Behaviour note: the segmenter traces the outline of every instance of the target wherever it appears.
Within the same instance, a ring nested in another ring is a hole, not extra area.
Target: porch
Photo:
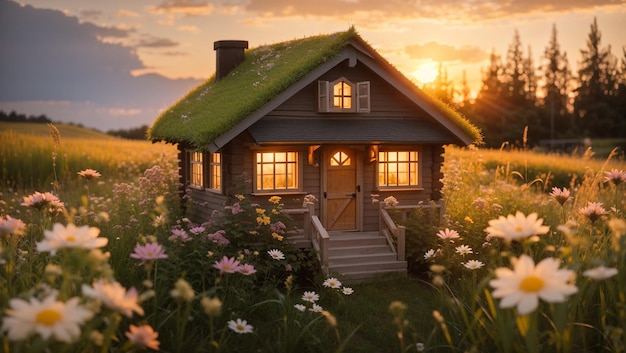
[[[287,238],[302,248],[314,248],[324,276],[338,276],[343,281],[361,281],[371,279],[391,273],[407,274],[407,263],[405,255],[406,233],[405,227],[395,223],[386,208],[381,204],[379,208],[379,231],[327,231],[323,226],[318,216],[314,214],[312,205],[299,209],[283,209],[284,213],[297,217],[302,217],[303,227],[298,235],[293,235]],[[442,200],[438,203],[428,204],[395,206],[394,210],[399,211],[402,222],[406,221],[408,213],[417,208],[436,208],[440,216],[436,219],[431,217],[430,222],[441,222],[444,212],[444,204]]]

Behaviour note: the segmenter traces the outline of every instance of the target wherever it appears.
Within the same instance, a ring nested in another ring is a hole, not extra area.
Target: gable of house
[[[348,31],[296,40],[257,48],[246,52],[245,61],[224,78],[216,81],[214,77],[197,87],[158,117],[148,132],[153,141],[164,141],[172,143],[184,143],[193,148],[215,152],[247,128],[260,142],[269,140],[272,129],[280,129],[280,121],[267,119],[262,129],[254,126],[260,119],[272,114],[275,109],[305,88],[317,83],[318,79],[341,63],[347,60],[349,66],[355,66],[357,61],[364,64],[426,113],[432,121],[423,120],[422,125],[408,128],[407,121],[397,123],[395,129],[400,134],[412,131],[428,141],[445,143],[456,142],[467,144],[481,139],[480,132],[462,116],[444,104],[427,96],[409,81],[359,37],[353,27]],[[294,123],[293,128],[302,132],[300,138],[303,142],[315,121]],[[368,125],[371,132],[381,132],[382,121],[369,120]],[[326,129],[322,133],[335,130],[330,123],[315,125]],[[398,135],[388,128],[388,135]],[[370,135],[363,131],[363,138]],[[455,137],[450,142],[450,133]],[[341,120],[336,120],[335,124],[341,124]]]

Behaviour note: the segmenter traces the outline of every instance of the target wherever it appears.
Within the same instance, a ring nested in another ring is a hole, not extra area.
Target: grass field
[[[0,308],[3,312],[0,345],[3,351],[127,352],[157,345],[161,352],[477,352],[626,352],[626,276],[626,204],[626,167],[621,151],[606,159],[535,154],[531,152],[446,148],[444,170],[445,224],[427,228],[415,215],[407,221],[407,255],[417,271],[409,277],[386,277],[370,283],[331,285],[321,276],[311,256],[280,240],[289,219],[281,215],[281,202],[270,199],[262,205],[251,205],[242,194],[207,224],[193,224],[179,208],[175,146],[126,141],[71,126],[57,126],[61,137],[55,142],[48,127],[20,125],[20,130],[1,130],[0,158],[3,183],[0,187]],[[544,286],[555,292],[539,297],[535,306],[504,305],[505,300],[495,289],[492,281],[506,272],[519,276],[519,262],[551,265],[521,281],[522,296],[533,296]],[[35,191],[49,192],[61,202],[36,203]],[[572,192],[562,204],[549,194],[555,188]],[[76,238],[86,236],[106,239],[106,245],[96,246],[93,238],[77,247]],[[103,174],[90,181],[77,175],[89,167]],[[605,179],[612,168],[624,173],[624,183]],[[488,237],[485,229],[501,222],[503,235]],[[53,324],[68,331],[54,331],[48,340],[40,332]],[[503,236],[523,231],[527,234],[513,241]],[[73,313],[89,313],[82,319],[58,308],[71,308]],[[246,264],[248,273],[227,270]],[[136,329],[153,339],[137,340]],[[70,232],[70,222],[82,230]]]

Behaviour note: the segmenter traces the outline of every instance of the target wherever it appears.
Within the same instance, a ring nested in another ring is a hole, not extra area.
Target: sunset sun
[[[425,84],[430,83],[435,80],[438,74],[438,71],[436,63],[425,63],[427,64],[422,64],[412,73],[415,78],[421,83]]]

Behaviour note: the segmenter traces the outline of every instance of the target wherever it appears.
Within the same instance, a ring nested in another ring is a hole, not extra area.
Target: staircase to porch
[[[407,262],[398,260],[397,253],[392,250],[385,236],[379,234],[379,232],[329,232],[329,237],[328,260],[327,266],[329,275],[338,277],[341,281],[352,282],[366,280],[370,279],[390,273],[398,273],[406,275],[407,271]]]

